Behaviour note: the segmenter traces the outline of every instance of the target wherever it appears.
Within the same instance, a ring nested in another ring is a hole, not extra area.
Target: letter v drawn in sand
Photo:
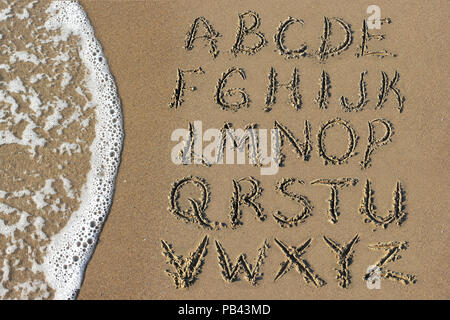
[[[327,283],[316,274],[314,272],[307,261],[300,258],[305,252],[306,248],[308,248],[312,240],[311,238],[306,241],[298,247],[285,245],[287,244],[276,238],[274,240],[277,244],[287,259],[280,264],[281,266],[275,277],[274,282],[280,278],[295,267],[298,273],[302,275],[306,283],[313,283],[315,287],[321,287]]]
[[[325,236],[323,238],[324,241],[335,254],[337,259],[337,263],[340,268],[334,269],[338,272],[336,278],[340,287],[344,288],[348,288],[351,278],[350,273],[349,266],[352,262],[353,254],[354,253],[353,249],[355,245],[359,240],[359,235],[356,235],[349,243],[342,246],[337,243],[333,240]]]
[[[182,288],[187,288],[193,284],[201,270],[207,251],[207,247],[209,239],[206,235],[195,250],[191,252],[188,258],[184,258],[181,256],[177,256],[172,248],[172,246],[165,241],[161,239],[162,253],[166,258],[166,263],[171,265],[175,268],[175,272],[167,270],[165,271],[173,281],[174,284],[177,289]]]

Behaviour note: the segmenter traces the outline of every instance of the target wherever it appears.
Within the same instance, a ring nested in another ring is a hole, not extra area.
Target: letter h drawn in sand
[[[195,250],[196,251],[191,252],[188,258],[184,258],[181,256],[177,256],[172,248],[172,246],[163,240],[161,239],[162,253],[166,258],[166,263],[172,265],[176,271],[174,272],[167,270],[165,271],[173,281],[177,289],[182,288],[187,288],[193,284],[197,278],[198,274],[201,272],[201,268],[204,262],[204,259],[207,253],[207,247],[209,239],[206,235],[201,242]]]
[[[280,264],[281,266],[278,272],[275,277],[274,282],[280,278],[295,267],[298,273],[302,275],[306,283],[312,282],[314,286],[319,287],[323,286],[327,283],[314,273],[314,272],[307,261],[300,257],[305,253],[305,249],[310,245],[312,238],[309,239],[298,247],[285,245],[287,244],[276,238],[274,240],[277,244],[287,259]]]

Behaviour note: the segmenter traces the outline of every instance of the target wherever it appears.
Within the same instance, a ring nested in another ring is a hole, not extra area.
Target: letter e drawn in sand
[[[184,258],[181,256],[177,256],[172,248],[172,246],[165,241],[161,239],[162,253],[166,258],[166,263],[172,265],[176,272],[165,270],[166,274],[172,279],[174,284],[177,289],[183,288],[187,288],[192,285],[193,285],[196,280],[198,275],[201,271],[202,266],[206,255],[209,238],[206,235],[201,242],[193,252],[191,252],[188,258]]]
[[[218,258],[218,263],[221,270],[222,276],[224,280],[231,283],[237,280],[239,273],[244,273],[247,280],[251,285],[256,286],[258,281],[264,275],[260,270],[266,256],[266,251],[269,247],[267,240],[265,240],[262,246],[258,249],[258,253],[255,259],[254,266],[253,266],[247,262],[246,255],[245,253],[240,254],[233,266],[225,250],[221,244],[217,240],[215,241]]]
[[[384,266],[390,262],[393,262],[400,259],[402,257],[398,254],[401,250],[405,250],[409,247],[407,242],[392,241],[392,242],[379,243],[372,245],[367,246],[371,249],[376,250],[383,250],[387,253],[375,264],[379,268],[381,278],[383,278],[401,282],[403,285],[414,284],[417,280],[415,275],[389,270]],[[373,278],[372,273],[379,269],[374,269],[372,271],[366,274],[363,278],[366,281]]]
[[[287,190],[287,188],[297,182],[299,184],[304,184],[304,181],[294,178],[284,178],[280,181],[279,181],[275,188],[283,197],[289,198],[299,203],[303,210],[294,216],[289,218],[283,214],[279,211],[276,211],[272,214],[275,220],[282,228],[296,226],[300,223],[303,223],[312,213],[313,206],[309,200],[306,196],[294,193]]]
[[[307,261],[300,258],[305,252],[306,248],[308,248],[312,240],[311,238],[306,241],[298,247],[285,245],[287,244],[276,238],[274,240],[277,244],[287,259],[280,264],[281,266],[275,277],[274,281],[276,281],[287,273],[295,267],[298,273],[303,276],[306,283],[313,283],[315,287],[321,287],[327,283],[323,280],[316,274],[314,272]]]
[[[373,196],[374,192],[369,179],[367,179],[360,208],[359,213],[365,216],[364,222],[368,223],[372,223],[379,227],[386,229],[388,225],[396,221],[398,226],[400,226],[406,218],[407,214],[405,211],[405,199],[406,201],[405,193],[400,182],[397,182],[393,194],[393,207],[386,216],[382,217],[376,214]]]
[[[338,280],[338,285],[343,288],[348,288],[350,281],[351,277],[350,273],[349,266],[352,262],[354,250],[353,249],[355,245],[359,240],[359,235],[356,235],[350,242],[341,246],[333,240],[325,236],[323,238],[324,241],[335,254],[339,268],[335,269],[337,273],[336,279]]]

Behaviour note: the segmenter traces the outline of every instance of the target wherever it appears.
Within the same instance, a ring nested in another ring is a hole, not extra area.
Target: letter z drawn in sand
[[[378,243],[373,245],[369,245],[369,248],[375,250],[383,250],[387,253],[375,264],[379,269],[381,278],[383,278],[401,282],[404,286],[412,283],[416,283],[417,279],[415,275],[390,270],[384,267],[386,264],[400,259],[402,257],[398,254],[401,250],[405,250],[409,247],[407,242],[391,241],[393,242]],[[372,278],[372,273],[378,269],[373,269],[372,271],[366,274],[363,278],[366,281]]]

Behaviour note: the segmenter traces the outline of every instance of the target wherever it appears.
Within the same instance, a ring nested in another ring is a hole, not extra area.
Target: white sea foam
[[[96,106],[96,124],[95,128],[96,136],[90,147],[91,155],[91,168],[85,185],[81,191],[81,202],[78,210],[72,214],[67,224],[57,235],[53,236],[47,250],[44,263],[41,268],[47,282],[55,291],[55,299],[71,299],[75,298],[81,285],[85,268],[93,252],[100,231],[111,206],[115,180],[118,168],[123,139],[123,134],[121,108],[113,78],[111,74],[101,47],[94,34],[94,30],[80,4],[70,1],[54,1],[47,10],[51,17],[45,25],[48,30],[61,30],[60,35],[54,38],[54,42],[64,41],[72,34],[78,36],[80,40],[80,56],[88,72],[87,86],[93,96],[92,104]],[[39,61],[30,55],[22,54],[15,57],[35,63]],[[70,182],[64,181],[64,187],[70,189]],[[42,230],[42,221],[34,222]],[[62,150],[73,150],[64,146]],[[2,17],[6,17],[9,12],[5,12]],[[59,116],[55,116],[55,122]]]

